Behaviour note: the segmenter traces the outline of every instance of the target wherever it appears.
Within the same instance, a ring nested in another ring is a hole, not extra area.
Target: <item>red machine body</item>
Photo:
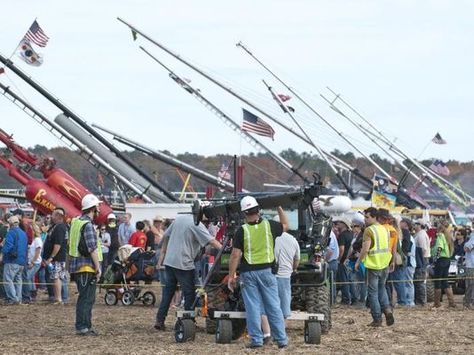
[[[63,170],[55,167],[56,161],[52,158],[45,158],[40,162],[36,156],[14,142],[12,137],[0,129],[0,139],[11,151],[17,160],[28,163],[31,167],[41,172],[46,180],[38,180],[33,178],[26,172],[13,165],[11,160],[0,157],[0,165],[2,165],[8,170],[10,175],[26,187],[26,197],[29,202],[43,214],[50,214],[53,209],[59,206],[64,208],[68,217],[70,218],[81,215],[81,206],[82,198],[91,192],[75,179]],[[100,207],[100,215],[93,221],[98,224],[107,222],[107,215],[113,212],[109,205],[104,201]]]

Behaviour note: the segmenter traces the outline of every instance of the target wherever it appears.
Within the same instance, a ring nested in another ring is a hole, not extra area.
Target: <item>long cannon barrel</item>
[[[196,168],[190,165],[164,153],[145,146],[103,127],[96,124],[92,124],[93,127],[112,135],[114,139],[126,145],[165,163],[191,174],[215,186],[233,191],[234,187],[234,184],[218,178],[202,170]]]
[[[55,118],[55,123],[61,127],[83,144],[90,148],[97,155],[107,162],[120,174],[128,179],[134,184],[141,187],[153,200],[161,202],[169,202],[169,200],[157,189],[152,186],[141,176],[133,170],[123,161],[119,159],[111,152],[103,147],[103,146],[65,116],[61,114]]]

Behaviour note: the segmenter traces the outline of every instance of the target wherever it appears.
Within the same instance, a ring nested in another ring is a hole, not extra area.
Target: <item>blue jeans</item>
[[[67,275],[65,279],[66,280],[61,280],[61,298],[63,303],[67,303],[69,298],[69,281]]]
[[[354,269],[350,275],[350,280],[354,282],[351,286],[352,303],[357,302],[361,303],[361,304],[365,305],[366,301],[367,293],[366,276],[363,270],[361,268],[357,271]]]
[[[351,304],[351,296],[349,280],[349,274],[347,268],[344,264],[340,264],[338,265],[337,276],[337,282],[338,282],[342,283],[340,287],[342,296],[341,304]]]
[[[165,266],[165,285],[162,290],[162,299],[157,313],[156,322],[159,323],[164,322],[166,318],[172,299],[177,288],[178,282],[181,286],[185,300],[185,304],[184,306],[185,310],[192,310],[192,306],[195,298],[195,283],[194,285],[195,270],[181,270],[169,266]]]
[[[75,327],[77,331],[90,330],[92,327],[92,309],[95,302],[96,294],[96,275],[93,273],[87,272],[75,273],[75,280],[77,285],[77,289],[79,293],[77,300],[76,307],[76,318]]]
[[[22,300],[26,302],[30,302],[31,300],[31,293],[35,290],[34,277],[35,275],[38,271],[41,265],[42,264],[34,264],[32,268],[30,269],[27,267],[24,268],[22,278],[23,276],[22,293]]]
[[[3,279],[6,296],[7,302],[19,303],[21,301],[22,291],[22,274],[24,266],[12,263],[5,263],[4,266],[4,272]]]
[[[261,319],[262,309],[267,316],[271,330],[271,334],[274,340],[280,345],[286,345],[288,341],[285,329],[285,325],[282,311],[280,307],[280,301],[278,295],[278,287],[276,277],[271,272],[270,268],[260,270],[243,272],[240,276],[243,298],[245,306],[248,333],[251,338],[251,343],[255,345],[263,345],[263,333],[261,327]]]
[[[291,314],[291,279],[290,277],[286,278],[277,276],[276,279],[277,279],[278,289],[278,293],[280,301],[280,305],[283,315],[285,319],[289,317]]]
[[[407,295],[406,284],[407,276],[406,267],[402,266],[397,266],[393,272],[392,274],[393,286],[394,287],[397,294],[397,303],[400,305],[406,305],[408,304],[407,299]]]
[[[388,268],[380,270],[366,269],[367,273],[368,281],[368,298],[370,306],[371,314],[375,321],[380,321],[382,318],[382,312],[386,310],[388,311],[391,310],[387,293],[385,285],[387,279],[388,273]]]
[[[415,292],[413,280],[414,280],[415,267],[409,266],[407,266],[406,271],[407,280],[406,285],[406,291],[407,299],[406,297],[407,305],[412,306],[416,305],[415,304]]]

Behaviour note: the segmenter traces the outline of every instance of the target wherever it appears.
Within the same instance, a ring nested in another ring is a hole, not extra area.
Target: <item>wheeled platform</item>
[[[308,344],[320,344],[321,340],[321,322],[324,321],[324,314],[316,313],[296,312],[292,312],[290,317],[286,320],[304,321],[304,341]],[[214,311],[212,316],[217,322],[215,337],[216,343],[223,344],[229,344],[232,340],[232,319],[246,319],[246,312],[226,311]],[[175,324],[175,340],[180,343],[194,340],[196,330],[195,319],[199,312],[191,311],[178,311],[176,314],[177,320]]]

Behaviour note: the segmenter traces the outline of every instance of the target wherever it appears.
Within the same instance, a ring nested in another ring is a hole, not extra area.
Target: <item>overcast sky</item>
[[[472,44],[474,1],[317,1],[313,0],[167,1],[52,1],[24,1],[8,2],[0,22],[0,53],[9,57],[35,17],[50,38],[48,45],[39,51],[45,55],[42,67],[30,67],[15,56],[11,57],[15,63],[89,123],[102,125],[157,149],[178,153],[191,152],[206,155],[221,153],[238,154],[255,151],[195,99],[172,81],[164,70],[141,51],[137,45],[144,46],[178,74],[190,79],[195,87],[236,121],[241,122],[242,104],[144,39],[133,42],[130,31],[115,19],[121,17],[211,74],[294,128],[294,124],[275,105],[261,81],[265,79],[280,93],[289,93],[234,44],[241,40],[265,63],[293,87],[329,122],[365,153],[383,153],[347,122],[331,110],[319,96],[328,86],[340,93],[368,119],[411,156],[472,161],[473,117],[474,48]],[[41,145],[58,146],[60,142],[5,98],[0,97],[0,128],[14,135],[18,143],[27,146]],[[296,110],[296,117],[313,140],[328,150],[354,151],[337,134],[293,97],[289,102]],[[0,81],[25,96],[30,103],[53,119],[60,112],[7,69]],[[270,121],[276,132],[274,141],[261,137],[262,142],[276,152],[290,147],[299,151],[315,150]],[[443,145],[428,144],[438,131],[449,144]]]

